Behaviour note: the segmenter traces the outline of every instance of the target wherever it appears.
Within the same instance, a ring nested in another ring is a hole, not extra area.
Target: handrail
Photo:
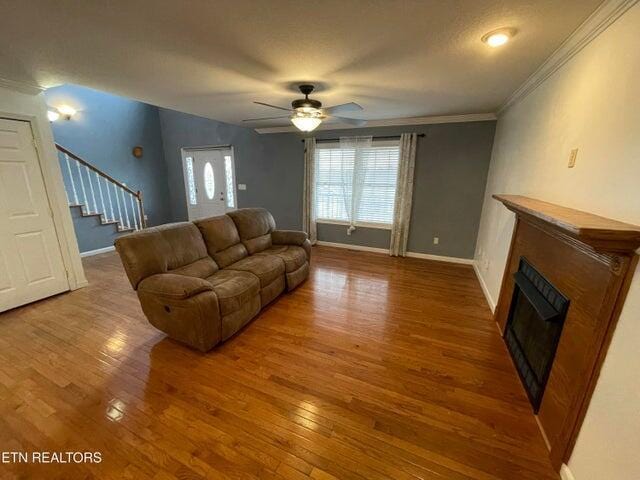
[[[135,191],[106,173],[102,171],[68,149],[57,143],[55,143],[56,149],[60,152],[71,158],[88,169],[92,171],[126,192],[135,197],[139,205],[139,216],[141,227],[146,229],[146,221],[144,211],[143,200],[141,191]],[[101,202],[104,208],[104,201],[101,197]],[[94,203],[96,205],[96,199],[94,195]],[[86,201],[87,196],[84,192],[85,199]],[[135,212],[134,215],[134,222],[135,220]],[[83,186],[83,193],[84,191],[84,184]],[[118,202],[118,209],[120,206]],[[82,183],[82,177],[80,179]],[[94,194],[92,190],[92,196]],[[127,222],[129,221],[127,217]]]
[[[91,170],[105,178],[131,194],[137,197],[140,195],[140,191],[135,191],[131,189],[124,184],[120,182],[104,172],[100,170],[91,164],[80,157],[59,144],[55,143],[56,148],[63,153],[68,155]]]

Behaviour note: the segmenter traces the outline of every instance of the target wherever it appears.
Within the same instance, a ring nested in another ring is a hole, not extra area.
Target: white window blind
[[[339,144],[318,144],[316,148],[316,165],[315,174],[316,182],[315,195],[317,219],[341,222],[349,222],[349,211],[354,211],[354,217],[352,221],[355,225],[378,224],[382,226],[391,226],[393,219],[399,157],[399,143],[375,141],[372,146],[363,150],[359,158],[355,160],[355,150],[341,149]]]

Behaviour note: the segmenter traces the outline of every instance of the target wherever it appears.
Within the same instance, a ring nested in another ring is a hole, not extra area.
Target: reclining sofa
[[[276,230],[273,217],[266,209],[246,208],[198,221],[168,224],[143,230],[118,238],[115,244],[132,287],[136,290],[144,313],[151,324],[172,338],[204,352],[232,336],[286,289],[290,292],[308,277],[311,245],[305,232]]]

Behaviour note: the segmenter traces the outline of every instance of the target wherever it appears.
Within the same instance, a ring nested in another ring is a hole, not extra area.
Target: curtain
[[[406,252],[409,230],[412,201],[417,137],[416,133],[402,134],[400,140],[400,151],[398,169],[398,176],[394,209],[394,218],[391,232],[390,253],[391,256],[406,256]]]
[[[341,164],[343,173],[342,175],[343,195],[349,226],[347,232],[349,236],[356,228],[356,222],[360,205],[365,178],[364,163],[364,151],[371,148],[372,140],[372,136],[361,136],[357,137],[340,137],[340,147],[343,157]]]
[[[304,154],[304,168],[303,201],[303,230],[308,234],[311,244],[314,245],[317,241],[317,234],[315,204],[315,151],[316,141],[314,137],[309,138],[305,138],[304,143],[305,147]]]

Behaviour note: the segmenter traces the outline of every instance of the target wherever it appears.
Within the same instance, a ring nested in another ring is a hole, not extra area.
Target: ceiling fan
[[[345,123],[355,126],[365,126],[366,120],[351,118],[342,116],[343,113],[356,112],[364,110],[359,104],[352,102],[325,108],[322,108],[322,102],[309,98],[309,94],[314,90],[314,86],[309,84],[303,84],[298,87],[301,92],[306,97],[292,101],[291,108],[287,108],[256,101],[252,103],[290,112],[289,114],[278,116],[247,119],[242,121],[246,122],[290,118],[291,122],[300,130],[304,132],[309,132],[313,130],[325,119],[331,117],[335,118]]]

